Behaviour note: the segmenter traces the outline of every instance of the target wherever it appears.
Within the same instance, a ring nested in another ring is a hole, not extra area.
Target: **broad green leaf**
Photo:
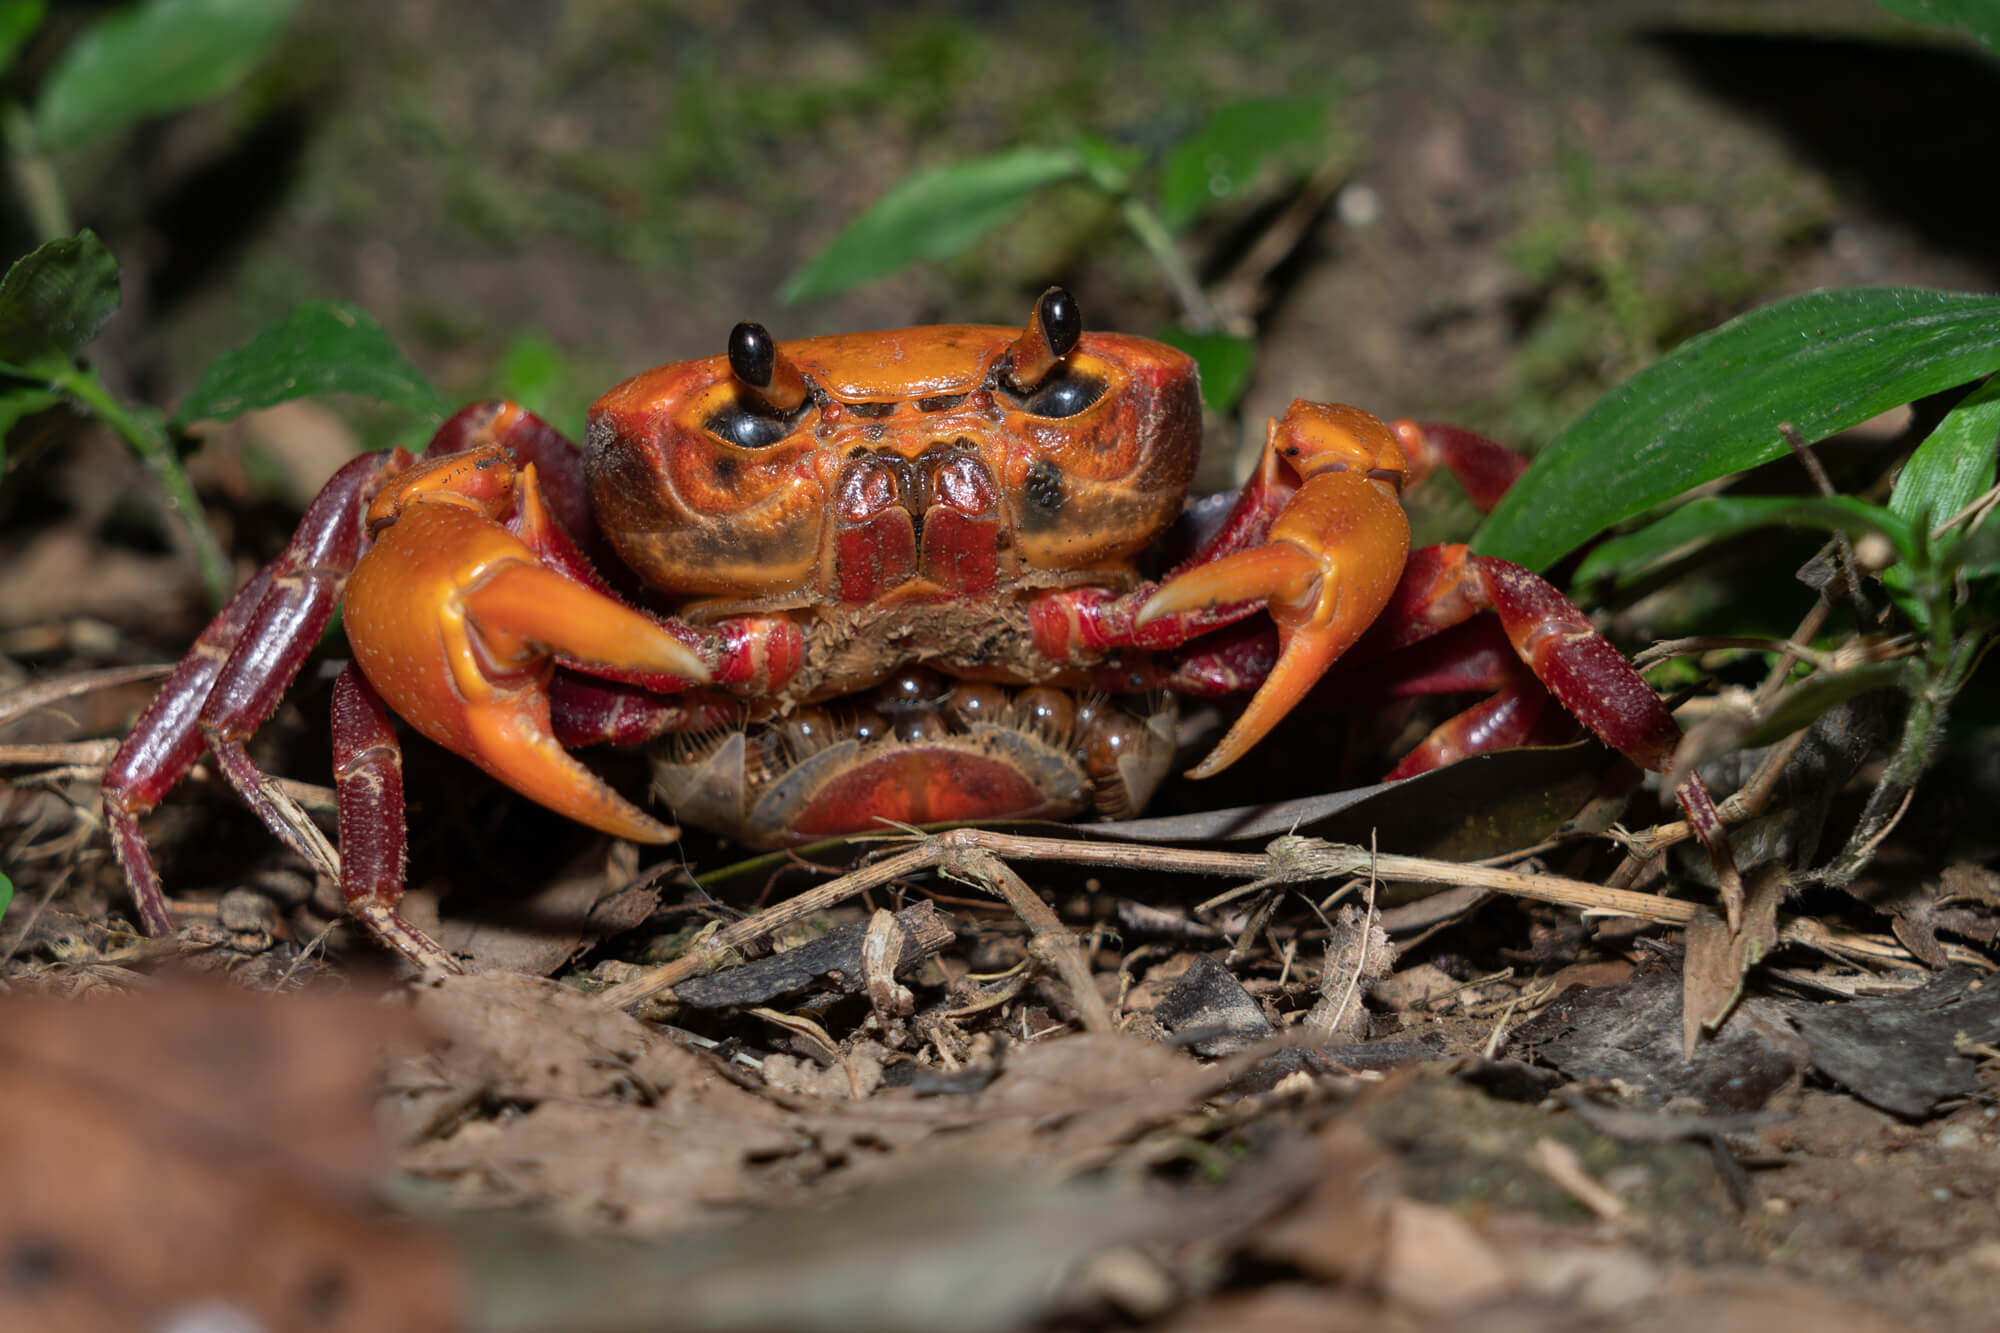
[[[2000,368],[2000,297],[1900,288],[1862,288],[1811,293],[1762,307],[1689,341],[1606,395],[1549,445],[1507,495],[1473,541],[1477,549],[1539,570],[1612,525],[1699,484],[1765,462],[1787,451],[1777,426],[1790,421],[1809,441],[1822,438],[1899,404],[1973,380]]]
[[[1223,417],[1233,411],[1248,384],[1256,350],[1255,340],[1222,333],[1197,333],[1174,325],[1158,332],[1159,339],[1194,357],[1199,367],[1203,397],[1210,410]]]
[[[13,264],[0,283],[0,361],[38,372],[67,368],[117,308],[121,297],[117,260],[95,235],[87,230],[76,236],[49,241]]]
[[[239,84],[257,65],[296,9],[300,0],[145,0],[97,20],[76,39],[43,82],[33,116],[41,145],[50,149],[70,148],[110,135],[144,118],[170,112],[217,97]]]
[[[0,873],[0,916],[3,916],[10,906],[14,895],[14,887],[10,878],[3,873]]]
[[[1844,496],[1819,499],[1720,496],[1695,499],[1640,530],[1610,539],[1593,549],[1577,568],[1575,580],[1580,583],[1610,576],[1622,583],[1633,581],[1661,562],[1688,548],[1762,527],[1777,526],[1844,532],[1852,536],[1881,531],[1907,559],[1917,542],[1912,527],[1886,509]]]
[[[787,277],[777,293],[783,302],[793,303],[835,293],[921,260],[944,258],[959,252],[1013,215],[1032,195],[1050,185],[1087,176],[1086,156],[1074,148],[1023,147],[937,168],[920,169],[906,177],[837,235],[824,251]]]
[[[0,72],[11,66],[21,46],[39,27],[44,17],[45,9],[44,0],[0,0]]]
[[[1962,28],[1990,50],[2000,51],[2000,3],[1995,0],[1876,0],[1883,8],[1912,19],[1941,26]]]
[[[1195,220],[1206,208],[1241,191],[1268,159],[1317,147],[1325,136],[1326,104],[1318,99],[1255,99],[1228,104],[1218,109],[1200,131],[1177,147],[1163,164],[1160,187],[1160,212],[1169,225],[1179,230]]]
[[[1958,403],[1919,446],[1901,472],[1890,497],[1889,509],[1910,522],[1920,537],[1954,517],[1995,484],[1996,444],[2000,444],[2000,377],[1995,377]],[[1917,586],[1923,572],[1906,561],[1883,571],[1883,583],[1899,606],[1920,626],[1928,627],[1930,616]],[[1949,551],[1964,536],[1963,527],[1940,538],[1937,552]]]
[[[198,420],[230,420],[246,411],[317,393],[352,393],[434,419],[443,417],[443,400],[368,314],[351,305],[314,302],[300,305],[287,316],[259,332],[248,343],[215,359],[199,384],[185,398],[172,421],[178,428]]]

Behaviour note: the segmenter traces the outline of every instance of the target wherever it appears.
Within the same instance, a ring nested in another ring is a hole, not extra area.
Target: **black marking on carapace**
[[[723,487],[729,487],[735,482],[739,469],[739,464],[736,458],[722,454],[716,454],[712,460],[712,472],[717,484]]]
[[[1048,458],[1039,458],[1030,466],[1023,489],[1026,504],[1022,514],[1023,526],[1031,529],[1048,525],[1066,500],[1063,476],[1060,468]]]

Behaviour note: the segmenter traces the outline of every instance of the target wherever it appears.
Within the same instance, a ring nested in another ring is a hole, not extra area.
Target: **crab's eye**
[[[1024,409],[1035,415],[1048,418],[1065,418],[1080,413],[1100,399],[1106,391],[1106,382],[1094,377],[1071,371],[1059,369],[1045,378],[1023,402]]]
[[[1082,318],[1075,299],[1063,288],[1051,287],[1041,295],[1022,333],[1008,345],[994,373],[999,385],[1029,413],[1046,418],[1063,418],[1079,414],[1105,394],[1105,381],[1072,369],[1067,360],[1082,336]]]
[[[793,418],[770,415],[739,403],[731,405],[711,415],[704,423],[707,430],[727,442],[746,449],[763,449],[779,443],[790,435],[794,422]]]
[[[736,402],[716,412],[703,424],[721,439],[743,448],[760,450],[786,439],[810,397],[803,376],[761,324],[745,320],[733,328],[727,347],[730,368],[739,388]]]

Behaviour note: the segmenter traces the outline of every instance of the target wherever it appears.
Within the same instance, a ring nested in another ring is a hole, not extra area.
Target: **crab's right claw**
[[[592,666],[667,674],[691,683],[706,682],[710,671],[696,652],[648,616],[542,566],[531,549],[487,513],[492,506],[448,488],[436,491],[412,490],[349,581],[345,605],[350,642],[361,671],[390,707],[423,734],[475,763],[509,786],[558,813],[613,835],[650,844],[672,841],[678,832],[633,806],[557,744],[551,726],[547,688],[556,654]]]
[[[1139,610],[1139,623],[1172,613],[1243,601],[1263,601],[1279,632],[1279,660],[1221,742],[1188,776],[1209,777],[1234,763],[1276,725],[1377,618],[1396,587],[1408,554],[1409,526],[1399,499],[1405,464],[1395,437],[1383,423],[1356,408],[1299,401],[1271,428],[1265,464],[1275,456],[1299,475],[1302,483],[1274,521],[1265,545],[1242,550],[1176,575]]]

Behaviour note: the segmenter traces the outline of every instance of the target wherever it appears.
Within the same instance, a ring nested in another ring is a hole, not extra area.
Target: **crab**
[[[1134,813],[1172,767],[1175,695],[1251,697],[1191,777],[1219,774],[1254,748],[1342,656],[1366,664],[1386,692],[1491,691],[1405,756],[1392,778],[1532,738],[1560,707],[1644,768],[1665,771],[1681,733],[1656,694],[1559,591],[1522,567],[1451,544],[1412,552],[1400,492],[1415,476],[1445,466],[1489,505],[1520,470],[1518,456],[1479,436],[1300,399],[1271,424],[1258,468],[1202,542],[1157,580],[1144,562],[1181,520],[1201,437],[1197,370],[1182,351],[1139,336],[1085,331],[1074,298],[1052,287],[1020,328],[944,325],[777,342],[756,322],[736,325],[724,356],[667,365],[628,379],[594,404],[581,451],[522,407],[494,402],[461,410],[417,459],[398,449],[350,461],[314,499],[289,544],[209,624],[136,722],[102,781],[107,827],[147,932],[174,928],[139,821],[204,754],[278,838],[310,856],[298,819],[279,807],[243,743],[274,710],[339,605],[353,657],[334,684],[332,715],[342,887],[351,916],[423,968],[456,968],[454,957],[399,916],[406,834],[397,718],[545,807],[622,839],[665,844],[679,830],[639,808],[567,751],[584,743],[656,741],[656,788],[678,817],[761,847],[904,823]],[[1725,838],[1708,793],[1692,775],[1675,795],[1717,854]]]

